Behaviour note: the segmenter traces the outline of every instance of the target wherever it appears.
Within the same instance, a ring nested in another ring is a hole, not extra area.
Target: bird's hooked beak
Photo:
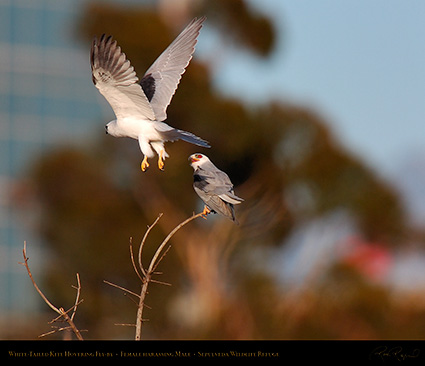
[[[197,153],[190,155],[188,159],[192,164],[200,161],[203,157],[203,155],[198,153]]]
[[[187,159],[191,162],[190,163],[198,162],[200,159],[197,158],[193,155],[192,155]]]

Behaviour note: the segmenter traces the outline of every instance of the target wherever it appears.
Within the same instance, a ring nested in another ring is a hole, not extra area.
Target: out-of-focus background
[[[159,280],[172,283],[172,287],[152,284],[147,302],[144,339],[419,339],[425,336],[425,107],[425,46],[423,42],[425,2],[376,1],[184,0],[131,1],[47,0],[0,0],[0,339],[33,339],[50,329],[48,323],[54,316],[36,293],[21,262],[23,244],[25,240],[34,276],[46,295],[56,306],[72,307],[75,297],[76,272],[81,276],[83,301],[74,320],[87,339],[133,339],[135,329],[114,324],[135,322],[136,305],[120,291],[105,284],[104,279],[138,292],[141,285],[130,264],[129,239],[136,246],[160,211],[165,214],[149,236],[145,261],[172,228],[203,207],[192,188],[192,169],[186,161],[191,152],[204,152],[231,177],[237,194],[246,200],[236,210],[240,226],[215,215],[190,223],[172,238],[173,247],[161,264]],[[158,171],[154,165],[145,174],[140,171],[141,156],[137,142],[104,135],[104,125],[115,116],[90,79],[89,53],[92,37],[106,32],[116,38],[140,76],[193,17],[207,15],[194,57],[168,110],[168,123],[209,140],[213,148],[206,151],[183,142],[169,143],[165,172]]]

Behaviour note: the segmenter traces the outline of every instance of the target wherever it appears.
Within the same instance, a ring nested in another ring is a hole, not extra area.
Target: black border
[[[394,340],[364,341],[290,341],[168,341],[103,341],[7,341],[0,341],[0,361],[6,360],[8,365],[16,362],[29,361],[56,361],[64,359],[72,361],[108,361],[120,362],[130,361],[134,362],[146,360],[150,362],[159,361],[179,362],[184,361],[211,361],[215,362],[226,361],[258,361],[264,363],[292,364],[302,362],[337,362],[341,364],[421,364],[425,364],[425,341],[398,341]]]

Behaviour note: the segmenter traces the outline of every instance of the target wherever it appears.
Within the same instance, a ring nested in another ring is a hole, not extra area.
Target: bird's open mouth
[[[190,158],[188,160],[192,163],[200,161],[203,157],[201,154],[194,154],[188,157]]]

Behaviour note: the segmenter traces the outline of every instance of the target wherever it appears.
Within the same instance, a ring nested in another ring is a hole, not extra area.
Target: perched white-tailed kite
[[[203,214],[206,215],[211,212],[220,214],[228,218],[233,221],[237,222],[234,211],[234,205],[243,202],[244,200],[234,194],[233,186],[227,174],[219,169],[212,163],[208,157],[202,154],[196,153],[189,157],[190,164],[194,170],[194,181],[193,186],[195,191],[205,204]]]
[[[164,166],[163,159],[169,156],[164,148],[164,142],[182,140],[203,147],[210,147],[208,142],[188,132],[173,128],[164,122],[167,117],[166,110],[176,90],[182,75],[191,60],[200,30],[205,17],[194,20],[186,27],[158,58],[146,72],[140,82],[134,70],[126,56],[111,36],[102,35],[100,39],[95,38],[92,44],[90,57],[93,82],[111,106],[117,118],[106,125],[106,133],[116,137],[129,137],[138,140],[144,158],[141,164],[141,168],[144,172],[149,166],[147,159],[158,153],[158,167],[162,170]]]

